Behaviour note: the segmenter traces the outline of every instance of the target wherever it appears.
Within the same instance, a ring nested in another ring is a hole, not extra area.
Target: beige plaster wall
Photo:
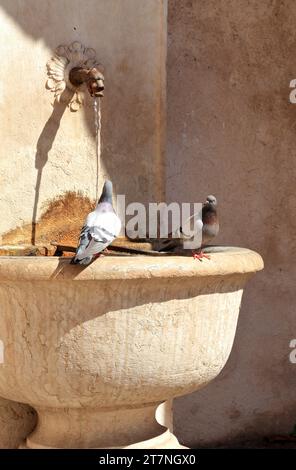
[[[290,432],[296,422],[295,409],[296,366],[289,363],[289,341],[296,336],[295,307],[296,196],[295,191],[296,162],[295,155],[296,129],[296,106],[289,103],[289,81],[296,77],[295,46],[296,3],[292,0],[277,1],[263,0],[169,0],[167,194],[169,200],[200,201],[209,193],[215,193],[220,203],[221,233],[216,241],[223,244],[245,246],[258,251],[265,259],[265,270],[250,282],[245,292],[234,347],[227,365],[219,377],[205,389],[175,401],[175,430],[180,440],[190,445],[210,445],[254,438],[265,435]]]
[[[92,100],[89,96],[85,106],[75,114],[61,105],[52,107],[52,95],[45,87],[47,78],[46,64],[57,46],[77,41],[96,50],[98,58],[105,68],[105,96],[103,100],[102,159],[103,172],[100,176],[100,186],[105,175],[114,180],[115,192],[126,195],[128,200],[144,201],[161,198],[163,187],[163,119],[165,84],[166,24],[166,0],[152,0],[139,2],[135,0],[88,0],[84,2],[77,0],[0,0],[0,29],[1,33],[0,50],[1,65],[0,72],[0,103],[1,121],[0,172],[1,193],[0,200],[0,235],[19,227],[27,227],[34,218],[37,223],[42,214],[56,197],[71,191],[76,195],[80,193],[91,200],[95,199],[96,177],[95,135]],[[3,242],[26,241],[26,236],[22,237],[18,233]],[[81,224],[86,212],[80,208],[75,198]],[[68,198],[64,204],[72,203]]]

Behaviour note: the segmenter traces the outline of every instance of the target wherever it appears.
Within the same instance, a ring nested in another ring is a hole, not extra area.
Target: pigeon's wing
[[[180,230],[181,236],[184,239],[191,239],[193,236],[202,235],[203,221],[202,223],[201,213],[197,213],[188,218],[179,230]]]
[[[84,252],[88,245],[91,239],[91,236],[90,231],[93,224],[96,218],[96,214],[93,210],[87,217],[84,225],[81,230],[78,245],[76,252],[76,256],[79,255]]]
[[[186,220],[181,229],[182,233],[183,243],[183,249],[189,249],[193,250],[198,249],[202,246],[203,228],[203,222],[201,218],[201,211],[195,214]]]
[[[184,248],[184,242],[189,241],[195,240],[201,246],[203,223],[201,217],[201,211],[194,214],[187,219],[185,221],[180,227],[168,235],[168,238],[163,240],[159,240],[154,243],[154,250],[159,251],[177,251]]]
[[[199,212],[194,214],[185,220],[181,227],[180,227],[171,234],[168,236],[171,238],[179,238],[184,240],[193,238],[193,236],[201,235],[203,226],[203,224],[201,216],[201,211]]]
[[[80,260],[88,256],[85,254],[88,247],[92,239],[91,232],[92,227],[85,225],[82,229],[80,234],[79,243],[76,251],[75,260]]]
[[[111,244],[114,239],[118,236],[121,226],[120,220],[114,212],[105,212],[103,213],[97,213],[95,217],[90,218],[87,222],[91,221],[94,225],[90,226],[86,224],[82,229],[78,246],[75,258],[76,262],[86,258],[91,258],[102,251]]]

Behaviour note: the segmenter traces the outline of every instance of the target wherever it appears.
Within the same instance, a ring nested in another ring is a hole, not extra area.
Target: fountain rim
[[[143,255],[139,255],[127,257],[109,256],[98,258],[88,266],[70,265],[70,258],[65,257],[43,256],[32,257],[28,256],[0,256],[0,282],[7,281],[75,281],[141,279],[170,278],[185,278],[213,276],[224,276],[237,274],[241,275],[254,273],[263,269],[264,265],[262,257],[254,251],[245,248],[233,247],[224,247],[219,251],[211,251],[211,260],[206,259],[201,262],[190,257],[178,256],[163,256],[159,257]]]

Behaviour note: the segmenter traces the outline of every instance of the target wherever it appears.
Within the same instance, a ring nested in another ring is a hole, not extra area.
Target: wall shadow
[[[49,5],[45,8],[40,0],[40,9],[32,21],[32,16],[36,10],[36,0],[31,0],[11,2],[10,0],[1,0],[0,8],[22,29],[24,33],[37,41],[41,39],[52,51],[49,54],[48,59],[52,56],[58,45],[63,42],[57,38],[49,22],[58,12],[47,15],[46,10],[58,10],[59,8],[54,5]],[[35,159],[35,167],[37,172],[34,201],[32,210],[31,229],[31,244],[35,246],[37,235],[37,221],[38,205],[42,180],[43,171],[46,164],[61,122],[62,117],[73,94],[69,97],[70,90],[67,89],[68,96],[66,101],[65,91],[61,96],[60,103],[55,102],[53,110],[44,127],[37,141]],[[74,25],[78,25],[77,13],[74,8],[71,9],[64,26],[63,36],[67,37],[67,41],[63,41],[68,44],[76,40],[83,42],[90,46],[86,38],[78,37],[80,32],[75,32]],[[83,114],[82,118],[85,122],[94,141],[94,156],[96,152],[96,139],[94,121],[93,99],[86,95],[86,103],[80,110]],[[46,64],[44,64],[44,89],[46,89],[46,82],[47,78],[46,71]],[[51,93],[47,90],[49,101],[52,97]]]
[[[61,96],[61,102],[59,103],[55,102],[52,114],[47,121],[41,133],[37,142],[35,160],[35,167],[37,170],[37,174],[35,190],[35,194],[32,217],[32,226],[31,241],[32,245],[35,245],[36,239],[36,232],[37,214],[40,191],[43,170],[48,160],[48,156],[51,149],[59,128],[61,119],[67,107],[68,101],[65,100],[64,92]]]

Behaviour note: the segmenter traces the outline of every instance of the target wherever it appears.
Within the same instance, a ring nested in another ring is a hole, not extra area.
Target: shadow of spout
[[[52,114],[51,115],[45,125],[40,135],[36,145],[35,166],[37,170],[37,175],[35,189],[35,196],[32,217],[31,245],[35,245],[36,241],[36,235],[37,213],[43,169],[47,162],[49,153],[52,147],[59,128],[61,119],[72,96],[69,99],[68,90],[67,92],[67,101],[65,98],[64,92],[61,96],[60,102],[55,102]]]

